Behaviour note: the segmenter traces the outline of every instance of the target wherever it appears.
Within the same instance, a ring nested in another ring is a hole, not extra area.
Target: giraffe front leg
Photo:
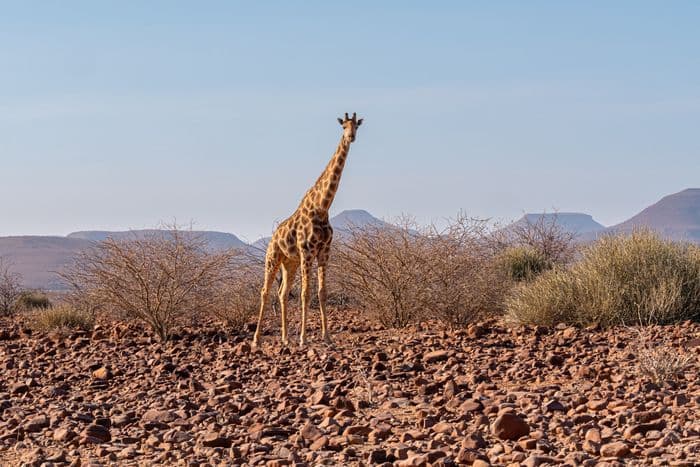
[[[313,259],[309,256],[301,258],[301,277],[302,281],[301,294],[301,326],[299,343],[303,347],[306,343],[305,333],[306,329],[306,318],[310,295],[310,289],[309,291],[311,268]]]

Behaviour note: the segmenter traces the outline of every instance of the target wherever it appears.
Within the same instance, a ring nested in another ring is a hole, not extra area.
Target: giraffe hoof
[[[260,342],[259,338],[256,336],[255,338],[254,336],[252,343],[252,347],[254,348],[259,346]]]
[[[282,339],[282,344],[284,347],[288,347],[289,346],[289,342],[288,339],[284,338],[286,339]]]
[[[305,346],[306,342],[306,341],[304,337],[300,337],[299,344],[301,346]]]

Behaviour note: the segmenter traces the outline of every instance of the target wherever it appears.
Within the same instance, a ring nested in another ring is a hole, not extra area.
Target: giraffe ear
[[[362,124],[363,120],[363,118],[361,118],[357,120],[357,125],[358,127]]]
[[[341,126],[343,125],[343,120],[341,118],[337,118],[338,121]]]

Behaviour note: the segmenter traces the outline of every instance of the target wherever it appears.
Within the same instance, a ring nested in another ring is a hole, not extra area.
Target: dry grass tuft
[[[59,304],[52,307],[44,308],[38,308],[31,311],[29,317],[30,323],[30,327],[35,330],[44,332],[68,330],[91,330],[94,325],[95,319],[93,314],[69,304]]]
[[[551,262],[545,255],[535,248],[528,246],[514,246],[506,249],[497,256],[496,261],[497,267],[503,272],[506,277],[515,282],[527,281],[533,279],[545,271],[551,269],[553,266]]]
[[[668,342],[663,339],[656,339],[648,332],[637,329],[639,337],[636,342],[635,353],[637,357],[637,369],[639,373],[653,383],[659,386],[670,383],[675,383],[680,379],[693,360],[693,357],[679,352],[679,349],[672,347]]]
[[[650,231],[638,231],[628,236],[608,236],[583,249],[579,260],[567,268],[561,267],[546,272],[533,281],[518,287],[507,303],[508,316],[515,321],[536,324],[551,325],[560,322],[582,325],[596,323],[606,326],[621,324],[666,324],[683,320],[700,318],[700,257],[696,247],[664,240]]]

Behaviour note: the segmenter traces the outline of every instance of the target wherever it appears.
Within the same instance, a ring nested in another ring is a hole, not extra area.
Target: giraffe
[[[257,326],[253,340],[253,345],[259,344],[263,317],[268,304],[269,292],[279,269],[282,269],[282,280],[279,290],[282,329],[281,336],[283,345],[288,345],[286,312],[289,294],[297,269],[301,269],[301,329],[299,341],[302,346],[306,343],[305,333],[307,312],[310,296],[309,283],[314,260],[317,260],[318,294],[321,319],[322,337],[327,344],[331,343],[326,320],[326,272],[333,232],[329,221],[328,212],[336,194],[350,145],[355,139],[357,129],[362,123],[363,119],[357,119],[355,112],[350,119],[347,112],[343,118],[337,118],[343,129],[341,140],[333,156],[316,182],[306,193],[295,212],[278,226],[270,241],[266,252],[264,281],[261,291],[260,308]]]

